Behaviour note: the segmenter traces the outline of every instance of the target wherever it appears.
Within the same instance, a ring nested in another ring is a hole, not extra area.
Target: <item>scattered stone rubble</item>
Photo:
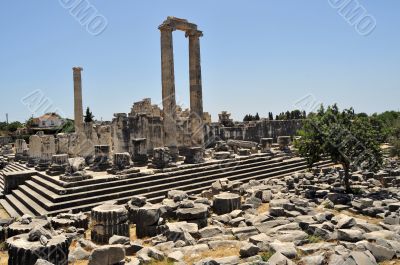
[[[150,203],[145,197],[136,196],[123,206],[110,202],[91,209],[91,226],[86,214],[61,214],[50,219],[25,216],[13,223],[1,222],[9,248],[10,264],[65,264],[79,260],[88,260],[90,265],[119,264],[146,264],[155,260],[179,264],[273,264],[332,265],[340,264],[371,265],[400,258],[400,215],[399,160],[386,160],[383,169],[377,173],[358,171],[351,172],[351,185],[355,194],[346,194],[340,182],[343,172],[340,168],[315,169],[311,172],[297,173],[289,176],[245,183],[221,179],[212,184],[211,188],[195,196],[179,190],[171,190],[160,203]],[[55,245],[58,252],[55,256],[42,251],[54,249]],[[136,238],[130,238],[130,227],[136,229]],[[85,239],[85,230],[90,230],[91,240]],[[71,240],[76,241],[75,248],[68,249]],[[43,255],[32,257],[38,248]],[[212,256],[219,251],[227,255]]]

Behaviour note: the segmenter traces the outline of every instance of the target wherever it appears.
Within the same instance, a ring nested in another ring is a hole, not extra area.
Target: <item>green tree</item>
[[[93,122],[94,118],[94,116],[90,110],[88,106],[86,110],[86,115],[84,116],[84,120],[86,123]]]
[[[10,132],[15,132],[18,128],[22,128],[23,126],[23,124],[17,121],[11,123],[9,123],[6,128],[8,128],[6,129]]]
[[[0,122],[0,131],[6,131],[7,129],[7,123],[5,122]]]
[[[71,133],[75,131],[74,123],[73,120],[67,119],[66,120],[61,129],[61,132],[64,133]]]
[[[323,152],[322,145],[323,147],[322,135],[317,128],[313,127],[316,125],[310,120],[307,120],[304,124],[302,129],[298,133],[301,138],[299,140],[295,140],[294,143],[295,147],[298,148],[299,154],[305,158],[309,168],[311,168],[317,162],[321,160]]]
[[[356,116],[352,108],[340,111],[336,104],[328,107],[325,111],[322,105],[317,114],[309,115],[309,119],[306,124],[311,124],[304,126],[303,132],[299,132],[302,137],[297,141],[297,147],[301,156],[306,158],[310,164],[320,160],[323,155],[329,156],[333,162],[341,164],[344,170],[343,182],[347,192],[351,191],[349,183],[350,171],[351,167],[362,168],[374,171],[378,170],[382,164],[382,157],[381,150],[377,141],[376,131],[371,124],[368,118]]]

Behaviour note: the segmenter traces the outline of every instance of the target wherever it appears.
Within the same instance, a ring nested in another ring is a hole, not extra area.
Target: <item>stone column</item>
[[[189,39],[189,62],[190,84],[190,110],[191,136],[192,147],[204,147],[204,132],[203,113],[202,90],[201,70],[200,47],[200,37],[203,36],[202,32],[197,30],[190,30],[186,32],[186,35]]]
[[[81,71],[84,70],[80,67],[73,67],[73,71],[74,91],[74,116],[75,132],[79,133],[83,132],[83,117],[82,96],[82,88]]]
[[[173,46],[173,42],[172,33],[174,29],[171,25],[164,24],[159,27],[159,29],[161,32],[161,50],[162,72],[162,92],[163,110],[164,118],[163,116],[164,138],[164,145],[169,148],[173,156],[177,155],[178,152],[177,145],[176,112],[175,86],[174,69]]]

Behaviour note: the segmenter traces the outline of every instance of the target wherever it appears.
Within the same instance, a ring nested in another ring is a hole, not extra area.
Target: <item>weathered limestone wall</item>
[[[42,150],[42,141],[40,136],[36,135],[31,135],[29,139],[29,147],[28,156],[33,159],[39,159],[41,158]]]
[[[51,161],[53,154],[67,154],[73,157],[76,156],[94,156],[94,145],[107,145],[111,147],[113,146],[112,128],[110,125],[94,126],[91,122],[83,125],[83,132],[79,133],[58,133],[55,138],[53,135],[48,135],[38,134],[30,136],[29,141],[28,157],[32,159],[40,159],[48,161]],[[115,142],[119,144],[119,141]]]
[[[128,125],[128,121],[127,114],[123,113],[115,113],[114,116],[111,127],[112,129],[112,139],[114,150],[115,153],[119,153],[128,152],[129,150],[130,130]]]
[[[146,138],[146,144],[148,153],[151,153],[154,148],[161,147],[164,145],[163,129],[163,125],[162,121],[160,117],[151,117],[145,114],[138,114],[134,116],[129,118],[130,137],[129,142],[129,152],[133,151],[133,144],[132,140],[142,138]]]
[[[97,129],[98,140],[98,144],[103,145],[107,145],[111,147],[112,145],[112,129],[110,125],[102,125],[104,126],[99,126]]]
[[[261,138],[273,138],[275,143],[278,136],[294,136],[298,130],[302,128],[302,120],[288,120],[276,121],[262,120],[262,121],[250,123],[241,123],[237,126],[231,127],[224,127],[218,123],[204,124],[204,136],[206,147],[214,144],[216,140],[227,140],[231,139],[249,141],[260,143]],[[114,152],[128,152],[132,153],[133,145],[132,140],[141,138],[145,138],[148,153],[151,153],[154,148],[165,146],[164,137],[164,129],[161,117],[150,117],[145,114],[139,114],[129,117],[125,114],[117,114],[113,120],[112,125],[112,136]],[[177,144],[180,149],[187,147],[191,147],[192,142],[191,135],[191,129],[189,120],[178,115],[176,123],[177,139]]]
[[[55,139],[53,135],[45,135],[41,137],[41,160],[44,161],[51,161],[52,157],[56,152],[56,150]]]
[[[5,145],[11,143],[12,139],[11,137],[5,136],[0,136],[0,146]]]
[[[68,154],[69,152],[69,135],[64,133],[58,133],[56,137],[56,152],[59,154]]]
[[[28,148],[27,144],[24,139],[16,139],[15,146],[15,150],[16,154],[22,154],[28,150]]]
[[[222,127],[218,124],[213,124],[209,127],[206,126],[205,130],[206,138],[207,143],[213,142],[214,138],[225,140],[231,139],[240,140],[260,142],[260,138],[273,138],[276,143],[277,136],[294,136],[298,130],[302,128],[303,120],[262,120],[262,121],[251,123],[253,124],[242,124],[238,126],[232,127]]]

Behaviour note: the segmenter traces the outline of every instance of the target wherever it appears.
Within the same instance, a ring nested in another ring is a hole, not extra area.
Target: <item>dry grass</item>
[[[0,205],[0,219],[6,219],[10,218],[10,216],[4,208]]]
[[[7,265],[8,263],[8,253],[5,251],[1,251],[0,254],[0,265]]]
[[[174,262],[172,261],[167,260],[169,259],[165,259],[161,261],[154,260],[147,265],[174,265]]]
[[[269,203],[264,203],[259,207],[257,209],[257,213],[261,214],[266,212],[269,211]]]
[[[87,260],[78,260],[76,261],[68,264],[73,265],[88,265],[89,261]]]
[[[70,249],[70,251],[75,249],[76,248],[78,243],[77,242],[76,240],[73,240],[70,245],[69,251]]]
[[[322,211],[320,212],[327,211],[331,212],[335,215],[339,215],[342,214],[359,219],[366,221],[367,223],[374,224],[378,224],[383,221],[381,218],[377,218],[366,216],[361,214],[357,214],[346,210],[340,212],[335,210],[329,209],[322,209],[318,208],[316,209]]]
[[[134,241],[138,239],[136,233],[136,225],[130,225],[130,240],[133,241]]]
[[[400,265],[400,260],[398,259],[397,260],[385,261],[378,264],[382,265]]]
[[[231,256],[239,256],[239,252],[240,248],[234,247],[230,247],[232,248],[218,248],[214,250],[208,250],[201,253],[198,254],[200,255],[184,257],[184,261],[188,264],[193,264],[203,259],[208,258],[221,258]]]

